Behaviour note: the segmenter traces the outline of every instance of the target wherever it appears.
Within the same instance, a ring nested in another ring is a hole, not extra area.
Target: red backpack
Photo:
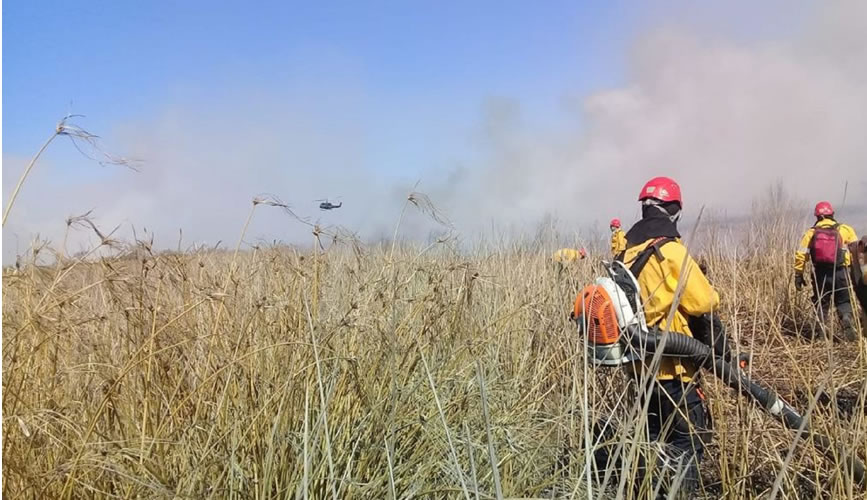
[[[842,266],[844,262],[844,257],[842,241],[838,229],[839,223],[832,226],[828,227],[814,227],[814,233],[809,245],[811,260],[814,265],[827,266]]]

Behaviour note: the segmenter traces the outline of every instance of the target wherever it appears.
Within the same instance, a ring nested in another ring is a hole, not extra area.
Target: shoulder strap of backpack
[[[670,237],[660,237],[651,242],[645,249],[640,252],[630,267],[630,272],[637,278],[649,260],[652,255],[656,255],[659,260],[663,259],[660,249],[661,247],[670,242],[675,241],[675,239]]]

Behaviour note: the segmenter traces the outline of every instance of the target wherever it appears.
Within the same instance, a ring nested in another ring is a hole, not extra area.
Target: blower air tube
[[[655,353],[662,347],[662,354],[669,356],[688,357],[701,364],[706,363],[709,359],[713,359],[714,374],[732,388],[756,401],[769,413],[780,420],[785,426],[796,431],[803,429],[803,434],[810,435],[808,421],[773,391],[753,381],[736,364],[714,356],[711,348],[695,338],[675,332],[669,332],[663,346],[663,333],[656,331],[649,332],[633,332],[629,343],[636,349],[651,355]],[[860,487],[865,487],[865,465],[856,455],[847,453],[839,446],[835,447],[827,436],[812,433],[814,444],[827,455],[832,458],[836,455],[844,458],[848,470],[852,471],[855,483]]]

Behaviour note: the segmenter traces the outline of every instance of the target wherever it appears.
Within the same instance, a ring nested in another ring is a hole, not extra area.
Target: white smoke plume
[[[600,91],[583,99],[580,110],[583,127],[542,136],[522,125],[518,102],[492,102],[486,125],[490,154],[486,168],[471,173],[480,176],[464,197],[479,192],[487,215],[514,219],[556,210],[564,219],[577,223],[638,215],[635,200],[643,182],[656,175],[671,175],[682,184],[687,209],[696,212],[701,205],[723,209],[736,216],[748,213],[753,199],[778,182],[797,197],[814,202],[825,198],[840,205],[848,182],[847,203],[867,211],[867,143],[862,139],[867,126],[867,87],[863,83],[867,74],[867,2],[827,3],[798,38],[784,41],[739,42],[702,36],[683,29],[658,29],[637,41],[630,58],[630,84],[618,88]]]

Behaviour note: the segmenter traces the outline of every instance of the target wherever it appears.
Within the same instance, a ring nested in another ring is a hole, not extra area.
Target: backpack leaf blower
[[[774,391],[751,379],[736,360],[728,360],[715,355],[711,347],[690,336],[674,332],[663,332],[656,328],[647,328],[639,297],[639,285],[635,277],[623,263],[616,261],[606,266],[611,277],[598,277],[594,283],[582,289],[575,301],[571,316],[585,336],[588,359],[598,366],[618,366],[645,360],[661,350],[662,355],[689,358],[704,366],[712,366],[714,374],[730,387],[758,403],[765,411],[783,423],[786,427],[812,436],[815,446],[829,457],[838,456],[843,457],[848,470],[852,471],[854,482],[862,489],[865,485],[865,465],[855,454],[846,453],[842,446],[835,446],[827,436],[811,432],[807,420],[801,414]]]

